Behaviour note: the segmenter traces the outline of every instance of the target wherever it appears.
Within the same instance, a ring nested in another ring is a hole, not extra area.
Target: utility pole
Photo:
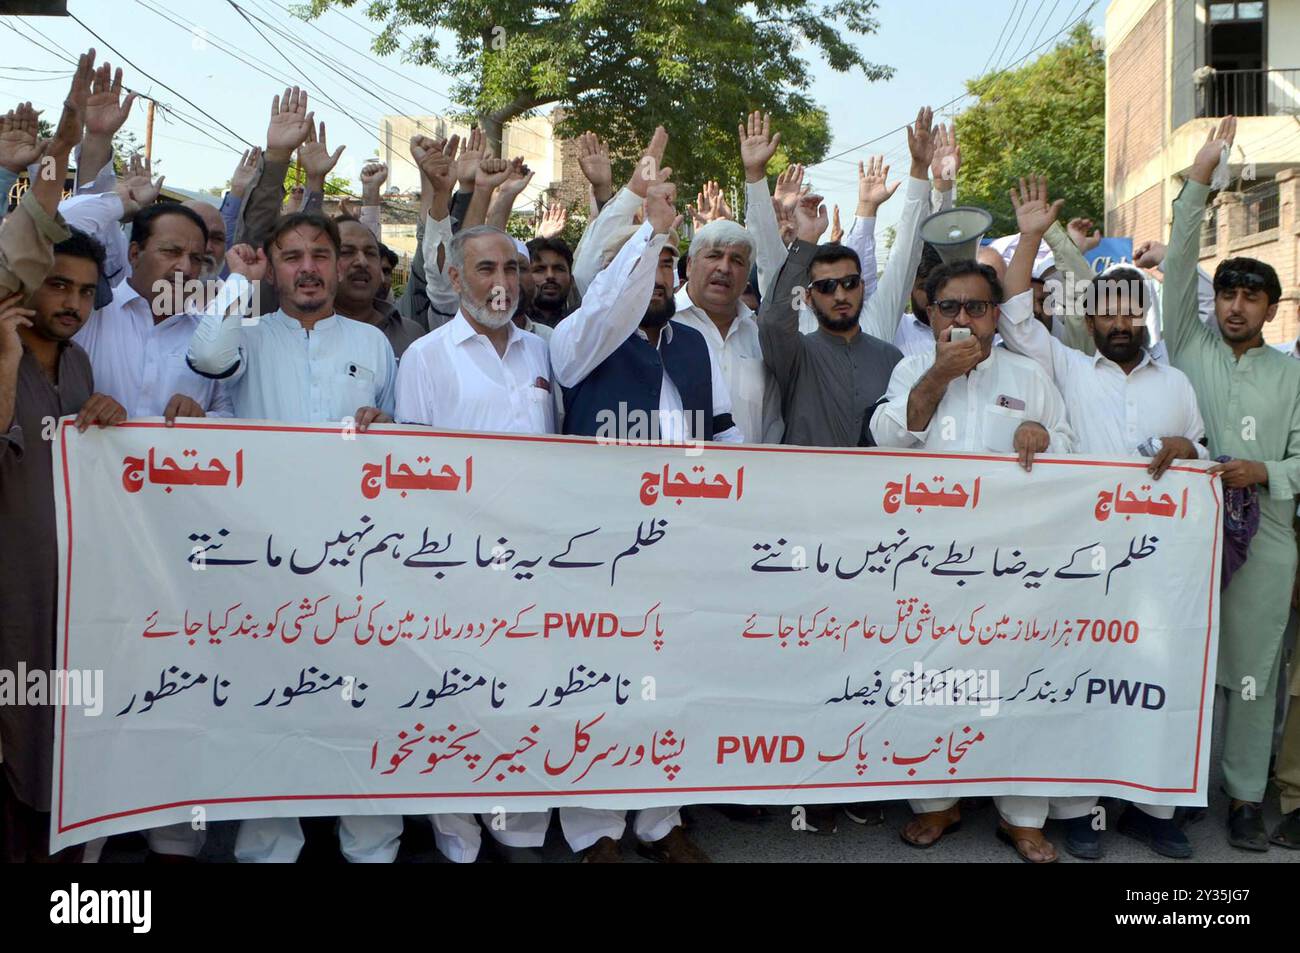
[[[147,122],[146,133],[145,156],[146,164],[151,165],[153,129],[154,124],[155,104],[154,100],[150,99],[147,102]]]

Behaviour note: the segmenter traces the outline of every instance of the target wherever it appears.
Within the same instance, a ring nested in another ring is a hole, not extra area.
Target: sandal
[[[1054,847],[1039,828],[1019,827],[1010,825],[1000,819],[997,834],[998,838],[1012,847],[1023,861],[1030,863],[1053,863],[1059,859]],[[1045,859],[1037,860],[1030,856],[1029,850],[1036,850],[1047,855]]]
[[[900,831],[901,838],[907,845],[920,849],[928,849],[932,847],[947,834],[957,832],[961,825],[960,805],[955,805],[943,811],[922,813],[915,815],[914,819]]]

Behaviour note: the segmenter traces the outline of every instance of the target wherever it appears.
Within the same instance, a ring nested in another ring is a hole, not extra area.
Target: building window
[[[1208,74],[1201,82],[1201,115],[1215,117],[1230,115],[1245,116],[1272,115],[1277,104],[1269,102],[1278,91],[1271,86],[1267,60],[1267,8],[1263,0],[1255,2],[1218,2],[1208,4],[1208,22],[1206,26],[1206,65]]]
[[[1279,189],[1276,181],[1268,181],[1255,186],[1241,194],[1245,215],[1245,225],[1244,234],[1249,236],[1277,228],[1279,224]]]

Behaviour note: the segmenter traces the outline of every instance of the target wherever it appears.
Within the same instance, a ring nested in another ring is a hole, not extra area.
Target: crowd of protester
[[[911,167],[897,183],[878,157],[859,163],[859,204],[845,233],[792,163],[768,186],[780,136],[761,112],[741,123],[738,146],[745,172],[743,224],[714,182],[693,203],[688,243],[661,126],[645,146],[626,185],[614,187],[609,147],[590,132],[578,139],[579,164],[590,185],[590,219],[576,248],[562,240],[566,209],[548,208],[526,244],[505,228],[531,172],[520,158],[495,157],[482,134],[410,140],[422,176],[418,250],[400,297],[390,294],[395,255],[380,242],[382,163],[362,169],[360,206],[330,218],[323,213],[325,182],[338,160],[298,87],[274,97],[264,146],[242,156],[221,205],[160,200],[161,182],[134,156],[116,172],[112,142],[132,107],[120,74],[84,54],[51,137],[39,139],[37,112],[22,103],[0,119],[0,181],[7,191],[25,173],[28,186],[0,226],[0,573],[7,611],[0,618],[0,668],[54,669],[58,574],[47,420],[72,415],[79,430],[140,417],[232,416],[295,423],[414,424],[453,430],[591,436],[616,407],[655,416],[662,438],[833,447],[875,446],[1016,455],[1027,471],[1038,454],[1146,458],[1154,480],[1178,460],[1209,460],[1226,493],[1258,518],[1228,528],[1239,554],[1220,604],[1218,691],[1228,842],[1248,852],[1300,846],[1300,670],[1287,681],[1284,647],[1298,562],[1294,524],[1300,476],[1300,352],[1264,344],[1284,293],[1273,267],[1248,257],[1224,260],[1211,277],[1198,269],[1201,223],[1212,176],[1234,140],[1232,117],[1211,128],[1175,203],[1168,245],[1146,235],[1132,262],[1095,273],[1085,255],[1102,237],[1085,218],[1064,220],[1042,177],[1007,183],[1019,225],[1017,240],[948,262],[920,237],[924,219],[953,205],[962,159],[955,133],[922,108],[906,132]],[[50,709],[0,705],[0,854],[6,861],[47,860],[54,718]],[[1091,797],[997,796],[998,834],[1022,859],[1041,864],[1059,857],[1044,827],[1051,818],[1065,850],[1082,859],[1102,856],[1104,835],[1094,820],[1099,791]],[[455,863],[476,860],[487,834],[512,851],[540,848],[552,819],[547,811],[512,815],[502,829],[465,813],[429,816],[438,850]],[[1190,858],[1189,814],[1152,798],[1125,806],[1114,828],[1167,857]],[[621,860],[626,812],[566,807],[557,810],[566,844],[586,862]],[[706,861],[674,807],[632,812],[638,850],[660,862]],[[233,850],[240,861],[295,861],[305,840],[296,818],[242,820]],[[341,817],[339,848],[349,861],[394,861],[403,831],[402,816]],[[917,799],[900,837],[914,848],[933,848],[962,821],[957,799]],[[171,861],[199,856],[205,835],[184,824],[147,831],[151,854]],[[882,823],[880,803],[809,806],[807,830],[830,835],[841,821]],[[878,269],[874,224],[887,201],[903,204],[888,262]],[[1267,831],[1262,808],[1271,776],[1280,794],[1281,824]],[[763,818],[763,808],[719,805],[737,823]],[[286,197],[285,180],[295,156],[307,182]],[[98,851],[95,843],[52,858],[76,862]],[[75,188],[62,194],[75,149]]]

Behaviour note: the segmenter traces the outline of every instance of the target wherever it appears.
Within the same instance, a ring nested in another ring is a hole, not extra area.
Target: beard
[[[925,308],[920,306],[916,298],[912,297],[910,300],[912,314],[921,322],[929,327],[930,323],[928,312]]]
[[[515,313],[514,307],[501,311],[494,310],[486,303],[479,305],[474,303],[467,296],[462,296],[460,301],[461,309],[478,324],[492,330],[500,329],[512,321]]]
[[[1118,364],[1125,364],[1138,358],[1149,341],[1148,333],[1146,327],[1135,327],[1127,343],[1113,343],[1114,333],[1105,337],[1094,332],[1094,342],[1099,353],[1108,359]]]
[[[656,285],[655,290],[663,292],[663,298],[662,303],[658,304],[652,299],[640,323],[640,328],[663,328],[676,312],[676,302],[662,285]]]
[[[841,318],[832,316],[825,313],[814,303],[809,302],[820,326],[829,331],[842,333],[858,326],[862,306],[861,304],[852,316]]]

